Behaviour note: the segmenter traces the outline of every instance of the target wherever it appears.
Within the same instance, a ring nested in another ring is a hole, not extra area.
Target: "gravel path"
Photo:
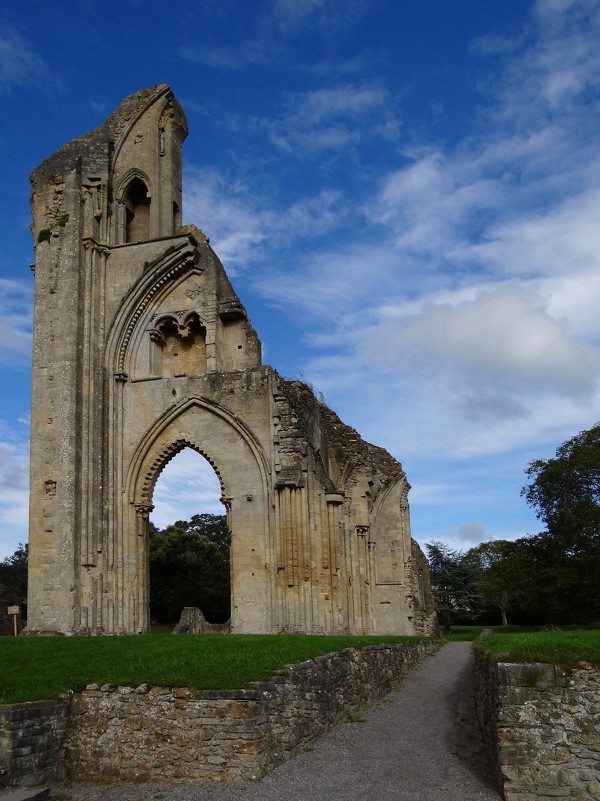
[[[78,784],[54,786],[52,796],[73,801],[148,801],[155,798],[164,801],[281,801],[292,798],[296,801],[439,801],[502,801],[485,759],[475,719],[472,698],[472,657],[469,643],[449,643],[408,676],[400,688],[364,714],[364,722],[343,723],[315,743],[313,752],[305,752],[281,766],[259,782],[247,784],[195,783],[190,785],[169,783],[137,785]]]

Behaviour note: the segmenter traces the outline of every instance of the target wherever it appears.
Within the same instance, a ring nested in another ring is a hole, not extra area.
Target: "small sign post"
[[[13,616],[13,624],[14,636],[17,636],[18,632],[17,629],[17,618],[20,613],[20,608],[18,605],[14,605],[8,607],[7,611],[9,616]]]

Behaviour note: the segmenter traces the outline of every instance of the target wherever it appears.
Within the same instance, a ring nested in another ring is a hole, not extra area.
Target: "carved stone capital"
[[[357,525],[356,527],[356,531],[357,535],[363,537],[367,535],[370,527],[367,525]]]
[[[142,518],[147,519],[153,510],[154,508],[154,504],[141,503],[133,504],[136,510],[137,515]]]
[[[124,371],[114,372],[114,377],[116,382],[119,383],[123,383],[127,382],[128,378],[128,374]]]

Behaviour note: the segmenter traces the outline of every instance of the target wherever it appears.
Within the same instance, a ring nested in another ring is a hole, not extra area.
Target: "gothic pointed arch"
[[[143,274],[124,299],[122,306],[109,334],[107,352],[107,369],[115,375],[151,374],[149,364],[138,364],[136,359],[143,340],[149,341],[154,329],[153,320],[161,315],[161,304],[181,286],[183,293],[188,292],[192,296],[186,296],[187,308],[182,311],[186,317],[194,311],[193,294],[197,280],[202,276],[203,267],[198,260],[198,252],[191,237],[184,237],[177,240],[167,248],[156,261],[145,266]],[[190,288],[186,290],[182,285],[186,281],[190,283]],[[163,309],[162,316],[169,316],[169,310]]]
[[[117,219],[118,241],[124,244],[128,244],[149,240],[151,235],[150,219],[150,208],[152,195],[150,178],[145,172],[138,168],[132,168],[122,177],[116,194],[117,208]]]
[[[381,585],[400,584],[404,579],[406,563],[410,557],[410,523],[408,507],[408,494],[410,487],[406,479],[406,475],[402,473],[396,479],[380,489],[373,503],[370,516],[371,524],[371,537],[375,554],[376,583]]]
[[[131,466],[125,481],[126,494],[132,505],[150,503],[156,480],[170,459],[186,447],[190,447],[200,453],[211,465],[219,478],[224,497],[232,497],[235,471],[241,472],[249,466],[239,459],[242,452],[252,456],[263,492],[268,495],[268,479],[270,471],[266,454],[256,437],[246,424],[221,405],[203,397],[189,397],[164,413],[146,432],[132,457]],[[235,446],[231,454],[223,454],[225,439]],[[249,491],[240,493],[247,496],[253,493]]]

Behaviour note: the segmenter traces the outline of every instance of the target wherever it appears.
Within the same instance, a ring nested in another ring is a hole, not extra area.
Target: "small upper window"
[[[124,198],[124,202],[126,209],[126,243],[148,240],[150,237],[150,201],[146,184],[140,178],[134,177],[128,186]]]

